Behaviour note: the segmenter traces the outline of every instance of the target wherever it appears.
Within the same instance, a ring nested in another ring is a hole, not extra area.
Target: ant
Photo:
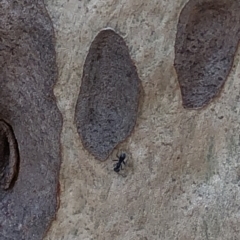
[[[121,153],[121,154],[119,157],[117,154],[118,160],[112,160],[115,161],[119,161],[115,164],[114,165],[114,169],[112,169],[116,172],[117,172],[121,171],[119,170],[122,169],[122,164],[124,164],[125,166],[126,162],[124,162],[125,158],[126,158],[126,154],[125,153]]]

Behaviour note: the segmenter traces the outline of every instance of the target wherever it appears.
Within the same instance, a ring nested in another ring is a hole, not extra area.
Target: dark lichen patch
[[[134,127],[136,121],[140,91],[140,80],[138,76],[136,68],[130,57],[128,48],[123,38],[112,30],[108,29],[100,32],[93,41],[91,45],[84,65],[82,82],[79,96],[76,107],[75,118],[78,132],[86,149],[95,156],[98,160],[105,160],[114,148],[130,134]]]
[[[18,146],[20,163],[18,171],[14,173],[14,167],[12,172],[4,176],[1,184],[6,187],[11,186],[7,190],[0,188],[0,239],[10,239],[41,240],[55,215],[57,208],[58,176],[60,165],[60,135],[62,123],[61,115],[57,107],[53,93],[53,87],[57,77],[56,56],[54,46],[54,34],[51,21],[41,0],[2,0],[0,6],[0,118],[11,126]],[[14,137],[7,134],[5,129],[0,137],[0,141],[5,142],[4,136],[8,136],[10,148]],[[9,165],[14,166],[16,161],[10,159]],[[0,149],[0,155],[6,156]],[[10,156],[13,152],[9,150]]]
[[[177,32],[175,47],[175,60],[174,64],[177,73],[182,95],[183,105],[186,108],[199,108],[204,106],[210,102],[220,91],[224,84],[232,67],[234,56],[238,46],[240,35],[240,2],[235,0],[199,0],[190,0],[183,9],[180,15]]]
[[[10,187],[16,179],[17,174],[19,165],[19,159],[17,143],[12,128],[6,123],[2,120],[0,120],[0,187],[5,190],[9,189]]]

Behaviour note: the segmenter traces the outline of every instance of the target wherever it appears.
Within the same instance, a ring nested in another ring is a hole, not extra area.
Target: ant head
[[[123,158],[127,157],[126,156],[126,154],[125,153],[121,153],[120,157]]]

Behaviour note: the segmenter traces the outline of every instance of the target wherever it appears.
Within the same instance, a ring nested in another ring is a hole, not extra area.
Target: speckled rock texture
[[[42,239],[55,216],[58,206],[58,197],[59,183],[58,179],[61,161],[60,152],[60,137],[62,126],[62,118],[53,93],[53,87],[57,77],[56,53],[54,47],[54,35],[52,23],[42,1],[2,0],[0,6],[0,130],[0,240],[37,240]]]
[[[103,29],[96,37],[90,47],[84,66],[80,92],[76,106],[75,119],[78,132],[86,149],[95,156],[98,160],[105,160],[117,145],[128,137],[133,130],[136,120],[138,109],[140,94],[140,80],[138,77],[137,71],[130,57],[128,48],[122,37],[120,36],[111,29]]]
[[[53,23],[56,36],[56,47],[59,78],[54,90],[59,108],[64,118],[61,140],[62,153],[63,157],[60,174],[60,206],[56,217],[44,240],[176,240],[229,240],[240,239],[240,163],[239,159],[240,147],[240,93],[240,78],[239,49],[237,49],[232,67],[219,96],[215,98],[205,107],[198,110],[188,110],[183,107],[181,93],[174,65],[177,28],[180,13],[189,0],[178,0],[172,1],[160,0],[156,1],[134,0],[107,1],[46,0],[45,4]],[[108,26],[123,38],[129,49],[131,58],[135,64],[143,86],[144,96],[140,102],[140,110],[134,130],[130,136],[116,148],[106,161],[102,162],[95,159],[84,147],[78,134],[74,119],[75,109],[80,89],[84,63],[90,47],[98,33]],[[126,167],[118,174],[114,172],[112,159],[116,159],[116,152],[125,151],[128,157]]]
[[[177,30],[175,46],[175,59],[174,64],[177,73],[182,95],[183,106],[188,109],[195,108],[200,108],[207,105],[221,90],[231,70],[235,54],[238,47],[240,36],[240,1],[232,0],[190,0],[185,6],[180,15]]]

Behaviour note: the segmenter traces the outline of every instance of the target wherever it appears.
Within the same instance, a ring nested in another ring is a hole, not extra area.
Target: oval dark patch
[[[105,160],[118,143],[124,140],[132,131],[136,122],[140,90],[140,80],[138,77],[137,70],[130,57],[128,48],[123,38],[113,31],[108,29],[100,32],[93,41],[91,45],[84,65],[82,82],[76,108],[75,118],[78,132],[86,149],[99,160]]]
[[[12,185],[14,180],[16,180],[16,175],[17,177],[19,159],[17,143],[12,129],[8,124],[1,120],[0,121],[0,184],[1,188],[5,190],[9,189],[10,185]]]
[[[175,47],[175,60],[174,65],[177,73],[182,95],[183,105],[186,108],[200,108],[207,104],[218,94],[227,78],[233,64],[234,56],[238,46],[240,34],[240,2],[233,0],[226,1],[224,0],[212,1],[200,0],[190,0],[183,9],[180,15],[177,32]]]

